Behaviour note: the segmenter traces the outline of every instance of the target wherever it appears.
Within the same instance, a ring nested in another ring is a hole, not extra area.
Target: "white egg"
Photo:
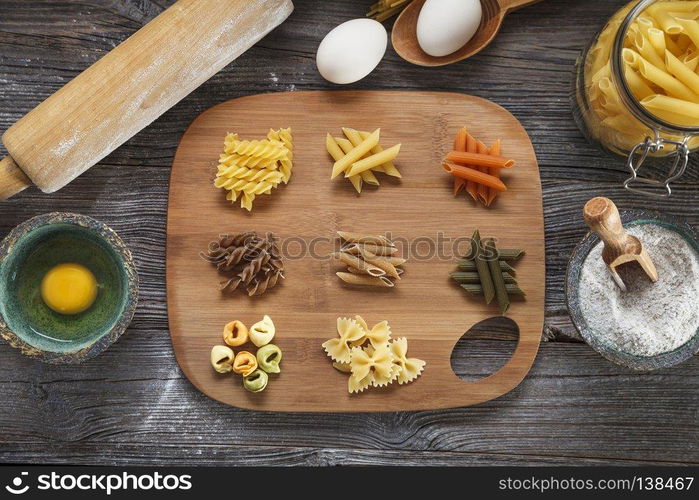
[[[354,19],[341,24],[329,32],[319,45],[316,58],[316,64],[321,75],[328,81],[339,84],[347,84],[355,82],[369,75],[379,63],[386,51],[388,39],[386,30],[382,24],[370,19]]]
[[[418,42],[423,51],[432,56],[439,57],[453,53],[466,44],[474,35],[480,26],[482,15],[482,9],[480,0],[426,0],[419,14],[417,25],[417,36]]]

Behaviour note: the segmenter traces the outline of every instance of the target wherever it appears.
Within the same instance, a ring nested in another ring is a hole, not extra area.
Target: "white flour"
[[[603,243],[595,246],[584,261],[579,288],[579,296],[582,315],[590,328],[594,330],[599,340],[611,348],[634,355],[651,356],[671,351],[681,346],[693,337],[699,327],[699,259],[696,252],[680,234],[655,224],[642,224],[628,227],[628,233],[639,238],[653,261],[659,274],[659,280],[653,284],[638,265],[630,264],[618,269],[628,290],[625,294],[617,287],[601,257]]]

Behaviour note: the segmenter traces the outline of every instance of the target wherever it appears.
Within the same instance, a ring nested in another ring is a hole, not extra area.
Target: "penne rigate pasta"
[[[346,154],[352,150],[353,146],[351,142],[345,138],[341,138],[335,137],[334,140],[341,149],[344,154]],[[349,179],[358,193],[361,193],[362,187],[364,181],[362,176],[351,176]]]
[[[691,42],[695,47],[699,47],[699,24],[696,20],[692,19],[686,19],[676,18],[676,22],[680,25],[682,33],[688,37]]]
[[[358,145],[352,148],[344,157],[339,160],[337,160],[333,166],[331,177],[333,179],[343,172],[347,170],[352,164],[360,159],[379,143],[380,129],[377,129],[369,136]]]
[[[384,236],[378,236],[368,235],[360,233],[341,231],[337,231],[337,234],[345,241],[349,243],[362,243],[360,244],[371,243],[377,245],[395,247],[395,244],[386,237]]]
[[[398,144],[388,149],[364,158],[352,164],[352,167],[345,173],[346,177],[363,173],[368,170],[376,168],[396,158],[400,150],[401,144]]]
[[[656,93],[638,73],[639,72],[628,66],[624,66],[624,72],[626,81],[634,95],[639,101],[647,97]]]
[[[445,159],[448,162],[460,164],[466,164],[479,167],[482,166],[492,168],[509,168],[515,165],[514,160],[505,158],[492,156],[482,153],[476,153],[452,151],[453,152],[448,153]]]
[[[466,191],[471,197],[474,201],[478,201],[478,184],[472,180],[462,179],[466,184]],[[465,152],[472,153],[477,153],[477,142],[475,138],[471,135],[467,134],[466,148]],[[456,179],[460,177],[455,176]]]
[[[467,151],[467,141],[468,133],[466,128],[462,126],[459,130],[454,140],[453,150],[463,152]],[[453,192],[454,196],[458,195],[461,190],[466,186],[466,182],[463,178],[454,177],[453,184]]]
[[[343,243],[339,252],[332,254],[348,267],[345,271],[336,274],[344,281],[352,284],[372,286],[393,287],[401,278],[403,271],[400,267],[404,264],[406,260],[394,255],[398,250],[393,242],[384,236],[376,235],[369,235],[353,232],[337,231]],[[345,275],[351,275],[356,277],[351,279]]]
[[[374,172],[381,172],[400,179],[401,175],[392,160],[396,157],[400,149],[400,144],[385,150],[379,143],[380,135],[380,128],[371,133],[359,131],[345,126],[342,130],[345,137],[333,137],[328,134],[326,138],[326,144],[332,139],[340,148],[342,155],[331,145],[332,151],[328,151],[333,158],[334,162],[331,178],[335,178],[341,173],[345,173],[344,177],[350,180],[358,193],[361,193],[363,183],[379,187],[380,183]]]
[[[390,176],[398,178],[402,178],[401,174],[395,165],[392,161],[389,161],[380,166],[380,170],[384,173]],[[378,154],[384,150],[381,145],[378,145],[371,150],[371,154]],[[363,139],[365,139],[370,135],[369,132],[359,131],[360,137]]]
[[[489,187],[487,197],[485,202],[486,206],[490,206],[497,196],[498,192],[495,188]],[[491,147],[487,153],[494,156],[499,156],[501,153],[501,141],[498,139]],[[500,175],[500,169],[494,168],[496,169],[489,169],[489,174],[499,179]]]
[[[487,205],[488,192],[489,188],[487,185],[480,183],[478,185],[477,197],[477,201],[481,202],[482,204]],[[486,145],[480,141],[478,141],[477,148],[477,153],[482,154],[488,154],[488,149]],[[490,168],[482,166],[477,169],[481,172],[486,174],[490,174]],[[491,170],[500,170],[495,168],[494,168]]]
[[[677,22],[677,18],[671,15],[667,9],[667,6],[660,6],[660,4],[653,4],[647,10],[648,14],[652,17],[662,30],[671,35],[675,35],[682,32],[682,26]]]
[[[347,272],[337,272],[336,275],[344,282],[352,285],[369,286],[391,288],[395,286],[392,281],[384,276],[378,277],[364,275],[360,275]]]
[[[335,139],[328,133],[326,137],[326,148],[329,154],[338,162],[345,154]]]
[[[699,97],[688,87],[680,81],[661,69],[655,66],[646,60],[642,56],[638,56],[638,68],[641,75],[649,81],[665,90],[670,95],[677,98],[692,101],[699,101]]]
[[[357,245],[355,247],[366,263],[383,270],[386,275],[399,279],[401,278],[395,266],[385,259]]]
[[[380,184],[378,180],[373,172],[369,170],[366,170],[358,174],[362,179],[365,183],[376,186],[379,186]]]
[[[678,99],[662,95],[653,95],[643,100],[642,104],[654,113],[667,121],[678,124],[690,126],[699,122],[699,104]]]
[[[477,183],[478,184],[483,184],[498,191],[505,191],[507,188],[501,180],[494,176],[483,173],[477,170],[453,163],[445,162],[442,165],[445,171],[451,174]]]
[[[699,94],[699,75],[689,68],[673,54],[669,51],[666,50],[665,56],[666,60],[666,67],[671,74],[696,94]]]
[[[384,270],[361,259],[354,255],[344,252],[336,252],[334,256],[347,265],[374,277],[380,277],[386,274]]]
[[[379,259],[385,262],[389,263],[395,267],[403,265],[407,260],[403,258],[392,255],[377,255],[372,252],[369,252],[375,255],[375,259]],[[357,244],[354,244],[343,247],[343,251],[345,251],[355,255],[362,255],[363,253],[368,251],[363,248],[363,245]]]
[[[395,247],[379,245],[372,243],[363,243],[361,244],[356,244],[361,248],[367,250],[378,256],[389,256],[398,253],[398,249]]]

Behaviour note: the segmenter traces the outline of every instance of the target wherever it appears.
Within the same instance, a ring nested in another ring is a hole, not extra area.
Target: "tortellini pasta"
[[[258,365],[256,356],[251,353],[247,351],[240,351],[235,357],[233,364],[233,371],[238,374],[243,375],[244,377],[249,375],[257,369]]]
[[[263,391],[266,387],[268,383],[268,374],[261,369],[257,369],[247,376],[243,377],[243,385],[245,389],[251,392],[256,393]]]
[[[276,333],[276,328],[271,318],[265,314],[262,320],[256,323],[249,329],[238,319],[225,324],[223,335],[224,342],[228,345],[217,345],[212,348],[210,356],[210,363],[215,371],[223,374],[232,372],[243,376],[243,387],[247,390],[254,393],[261,392],[267,387],[269,380],[269,374],[277,374],[281,372],[280,365],[282,358],[282,351],[278,346],[270,343]],[[239,347],[249,342],[253,343],[258,348],[255,353],[243,350],[236,354],[229,346]]]
[[[269,316],[265,315],[262,320],[254,324],[249,331],[249,337],[253,344],[259,348],[270,343],[274,337],[276,332],[275,326],[272,320]]]
[[[259,348],[256,354],[258,365],[261,369],[267,373],[280,373],[280,369],[279,365],[282,359],[282,352],[280,348],[273,344],[268,344]]]
[[[212,348],[210,358],[212,366],[217,373],[227,373],[233,370],[232,363],[235,356],[233,350],[226,346],[217,345]]]
[[[228,345],[233,347],[237,347],[245,344],[248,340],[249,333],[247,328],[241,321],[235,320],[225,325],[223,335],[224,342]]]
[[[405,384],[413,381],[421,375],[426,362],[420,359],[407,357],[408,343],[406,337],[391,340],[391,330],[387,321],[383,321],[370,328],[360,315],[352,319],[338,317],[337,324],[338,338],[334,338],[323,343],[324,351],[335,361],[331,364],[338,371],[349,374],[348,389],[350,393],[359,393],[370,387],[384,387],[396,381],[400,384]]]

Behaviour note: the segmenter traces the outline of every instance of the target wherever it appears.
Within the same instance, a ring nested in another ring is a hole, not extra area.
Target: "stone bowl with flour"
[[[603,244],[595,233],[589,233],[574,250],[568,266],[566,280],[566,294],[569,311],[575,326],[585,341],[608,360],[635,370],[648,371],[674,366],[690,358],[699,351],[699,236],[694,228],[684,220],[660,213],[632,210],[621,213],[622,221],[628,233],[639,238],[655,264],[659,274],[658,282],[652,283],[637,264],[623,265],[622,277],[629,291],[623,293],[614,282],[601,257]]]

